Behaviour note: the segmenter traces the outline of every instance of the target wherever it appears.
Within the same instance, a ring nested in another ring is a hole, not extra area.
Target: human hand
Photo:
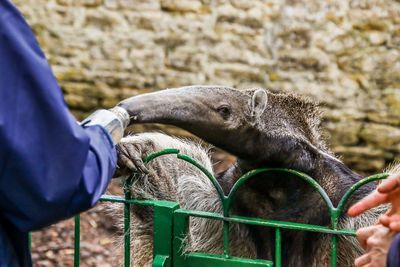
[[[400,174],[395,174],[390,176],[379,185],[376,190],[371,193],[348,209],[348,215],[352,217],[356,216],[372,208],[380,205],[386,203],[390,203],[391,207],[386,214],[381,216],[378,222],[394,231],[400,231]]]
[[[109,134],[111,138],[114,145],[118,143],[123,136],[125,130],[129,123],[130,117],[126,110],[121,107],[115,106],[117,107],[112,108],[108,110],[103,109],[99,109],[90,115],[84,120],[81,123],[82,126],[93,126],[98,125],[103,127]]]
[[[386,263],[387,255],[392,241],[396,233],[392,231],[386,227],[381,225],[368,226],[370,227],[361,228],[357,231],[356,236],[361,245],[367,252],[355,260],[355,267],[385,267]]]

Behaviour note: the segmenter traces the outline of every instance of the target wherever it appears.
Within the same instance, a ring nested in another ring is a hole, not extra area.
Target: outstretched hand
[[[377,189],[367,196],[349,208],[348,213],[349,216],[354,217],[361,214],[370,209],[378,206],[385,203],[390,203],[391,207],[386,214],[381,216],[379,219],[379,223],[391,229],[391,230],[399,232],[400,230],[400,174],[395,174],[390,176],[379,185]]]
[[[365,266],[374,267],[382,267],[386,266],[386,261],[388,252],[392,241],[396,233],[386,227],[382,225],[372,225],[374,226],[366,227],[362,228],[357,231],[357,238],[362,247],[365,249],[366,253],[362,255],[355,260],[355,267],[367,267]]]

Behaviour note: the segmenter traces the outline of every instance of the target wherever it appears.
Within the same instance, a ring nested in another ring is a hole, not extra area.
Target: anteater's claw
[[[129,159],[125,162],[125,166],[132,171],[137,172],[137,168],[135,164],[130,160]]]
[[[141,159],[139,159],[135,158],[137,159],[132,159],[134,163],[137,170],[142,173],[148,174],[149,172],[149,171]]]
[[[142,155],[142,151],[141,147],[138,147],[138,144],[125,142],[127,143],[122,142],[117,145],[118,159],[118,164],[121,169],[127,168],[128,169],[132,172],[137,172],[141,173],[148,174],[149,172],[148,168],[145,165],[141,157]]]

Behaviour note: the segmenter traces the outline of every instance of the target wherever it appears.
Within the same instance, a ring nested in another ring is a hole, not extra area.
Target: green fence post
[[[156,255],[153,260],[153,262],[152,267],[160,267],[171,266],[169,262],[171,261],[171,258],[168,256],[160,255]]]
[[[277,267],[281,267],[281,229],[279,228],[275,228],[275,265],[273,266]]]
[[[331,239],[331,267],[336,267],[337,265],[337,254],[338,238],[336,234],[332,234]],[[331,224],[333,230],[337,230],[338,220],[339,222],[340,213],[338,209],[336,208],[332,208],[331,210],[330,208],[331,222],[332,226]]]
[[[74,235],[74,267],[79,267],[80,263],[80,216],[79,214],[75,216]]]
[[[183,212],[185,211],[180,209],[179,209],[174,212],[173,237],[173,266],[178,267],[182,267],[186,266],[185,263],[185,257],[183,254],[184,240],[187,233],[189,216]]]
[[[172,266],[172,259],[173,229],[173,214],[175,210],[179,208],[179,206],[177,203],[168,201],[157,201],[154,206],[153,233],[153,253],[154,257],[153,267],[159,267],[163,266],[168,267]]]
[[[131,192],[130,188],[132,184],[135,174],[134,174],[129,177],[125,183],[124,188],[125,201],[124,202],[124,267],[130,267],[131,249],[131,224],[130,207],[130,203],[127,201],[131,199]]]
[[[125,203],[124,206],[124,265],[125,267],[129,267],[130,265],[130,252],[131,254],[130,247],[130,205],[129,203]]]

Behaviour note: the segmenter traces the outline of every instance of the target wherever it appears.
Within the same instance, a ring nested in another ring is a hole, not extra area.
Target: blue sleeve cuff
[[[393,240],[388,253],[387,256],[387,267],[399,267],[400,265],[400,234],[397,234]]]
[[[90,147],[83,173],[81,181],[74,195],[72,196],[68,211],[69,216],[73,216],[73,215],[88,209],[94,206],[105,191],[114,172],[116,167],[117,156],[115,147],[109,134],[103,127],[97,125],[83,128],[90,138]]]

